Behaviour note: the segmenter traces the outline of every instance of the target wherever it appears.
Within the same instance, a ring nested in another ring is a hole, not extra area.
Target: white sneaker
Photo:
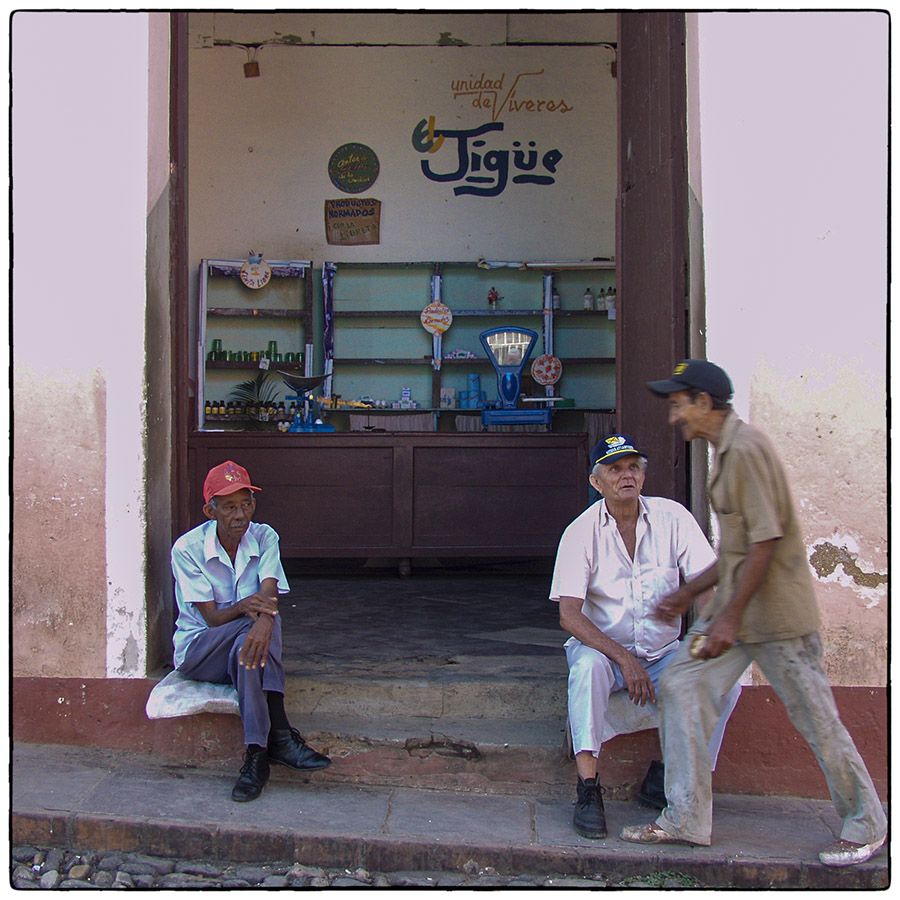
[[[839,867],[853,865],[864,862],[870,858],[882,847],[886,840],[886,836],[878,840],[867,844],[859,844],[844,840],[840,840],[818,854],[820,860],[824,865]]]

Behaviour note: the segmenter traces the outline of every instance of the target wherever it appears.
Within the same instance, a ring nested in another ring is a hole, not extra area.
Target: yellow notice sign
[[[380,243],[380,221],[381,201],[370,198],[344,198],[325,201],[325,228],[327,244],[336,245],[363,245]]]

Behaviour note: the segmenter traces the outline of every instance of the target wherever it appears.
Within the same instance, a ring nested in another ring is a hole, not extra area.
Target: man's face
[[[215,505],[209,504],[204,506],[204,512],[208,518],[217,521],[217,530],[220,536],[238,543],[248,528],[255,510],[255,500],[252,493],[248,488],[236,492],[215,498]]]
[[[700,401],[707,396],[702,394],[692,398],[688,390],[671,394],[668,398],[668,420],[670,425],[679,427],[685,441],[691,441],[700,435],[700,425],[704,422],[708,411],[705,404]]]
[[[624,502],[637,499],[643,487],[645,475],[641,459],[638,455],[630,454],[607,465],[599,466],[597,474],[591,476],[591,483],[603,496],[609,502]]]

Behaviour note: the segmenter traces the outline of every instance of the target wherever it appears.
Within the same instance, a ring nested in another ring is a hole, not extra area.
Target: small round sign
[[[329,178],[335,187],[346,193],[355,194],[368,190],[377,179],[380,171],[379,160],[372,149],[362,143],[347,143],[337,148],[331,155],[328,165]]]
[[[544,386],[552,385],[559,381],[562,373],[562,363],[558,358],[552,355],[544,354],[533,361],[531,368],[531,372],[532,376],[537,383]]]
[[[254,289],[259,289],[266,286],[270,280],[272,274],[270,266],[264,260],[252,258],[243,263],[239,273],[242,283],[249,288]]]
[[[453,320],[452,311],[444,304],[439,301],[433,301],[426,306],[422,311],[420,318],[422,324],[426,331],[432,334],[443,334],[450,326]]]

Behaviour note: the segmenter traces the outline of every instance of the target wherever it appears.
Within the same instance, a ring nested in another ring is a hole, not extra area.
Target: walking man
[[[843,867],[866,861],[885,843],[887,819],[869,774],[840,718],[822,666],[818,611],[806,551],[783,466],[766,436],[738,418],[731,408],[732,385],[726,372],[708,361],[689,359],[677,364],[671,378],[647,383],[651,391],[668,399],[670,425],[678,426],[686,440],[706,439],[716,450],[709,482],[710,501],[717,516],[721,538],[719,561],[664,599],[656,614],[674,619],[686,610],[697,594],[717,585],[715,596],[705,608],[660,681],[661,736],[666,767],[665,789],[668,805],[653,824],[623,828],[622,839],[639,843],[711,844],[712,800],[709,760],[704,749],[716,722],[716,699],[735,682],[750,663],[756,661],[785,706],[791,721],[812,749],[825,776],[834,806],[844,821],[839,840],[818,854],[822,864]]]
[[[175,668],[189,679],[235,685],[247,749],[242,767],[231,798],[240,803],[258,798],[270,775],[270,762],[301,770],[320,769],[330,765],[330,759],[309,747],[288,721],[284,707],[284,684],[281,618],[278,612],[278,595],[290,591],[280,559],[278,534],[270,526],[252,521],[256,506],[254,494],[261,489],[252,484],[247,470],[230,460],[209,470],[204,483],[204,513],[209,520],[178,538],[172,549],[172,565],[179,613],[174,638]]]

